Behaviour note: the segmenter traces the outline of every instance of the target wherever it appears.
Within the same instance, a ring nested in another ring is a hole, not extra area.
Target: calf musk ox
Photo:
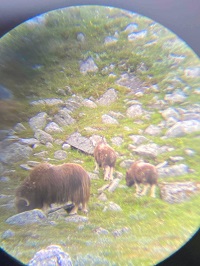
[[[48,163],[41,163],[32,170],[29,177],[26,178],[16,191],[16,198],[15,202],[16,206],[18,212],[22,212],[36,208],[44,210],[49,207],[54,203],[61,204],[66,203],[70,201],[74,204],[74,208],[71,210],[70,214],[76,214],[78,209],[79,205],[82,204],[82,211],[87,213],[87,204],[89,200],[90,194],[90,179],[86,171],[80,165],[71,163],[67,163],[60,165],[52,165]]]
[[[95,171],[98,171],[100,167],[103,168],[104,172],[104,180],[113,180],[113,174],[116,161],[117,157],[116,153],[113,148],[110,147],[106,142],[105,138],[102,138],[102,140],[96,144],[94,151],[95,165]]]
[[[126,173],[126,185],[130,187],[135,184],[136,190],[136,196],[141,196],[146,195],[148,189],[151,187],[151,197],[156,197],[155,194],[156,185],[157,185],[158,174],[157,170],[155,166],[151,164],[142,162],[143,161],[137,161],[135,162],[134,162]],[[144,187],[142,191],[141,192],[140,184],[144,185]]]

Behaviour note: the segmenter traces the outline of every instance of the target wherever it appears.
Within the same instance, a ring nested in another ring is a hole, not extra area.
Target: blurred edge
[[[135,12],[142,15],[146,16],[168,28],[187,43],[200,58],[200,17],[199,13],[200,7],[200,0],[175,0],[177,1],[169,0],[146,0],[134,1],[126,0],[122,1],[120,0],[42,0],[16,0],[13,2],[6,0],[0,0],[0,37],[1,37],[14,28],[26,20],[46,12],[57,9],[71,6],[82,5],[95,5],[108,6],[120,8]],[[194,266],[199,265],[200,259],[200,228],[187,243],[176,252],[166,259],[157,264],[159,266],[174,266],[172,265],[180,266]],[[2,266],[17,265],[24,265],[8,254],[0,247],[0,263]]]

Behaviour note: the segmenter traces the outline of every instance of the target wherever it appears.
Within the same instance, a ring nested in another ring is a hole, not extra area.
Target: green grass
[[[98,106],[95,110],[85,107],[81,107],[73,112],[72,116],[77,122],[72,125],[63,127],[64,132],[52,136],[65,141],[73,132],[77,131],[88,138],[92,135],[83,128],[88,126],[98,129],[98,135],[104,135],[110,144],[113,137],[120,136],[125,140],[121,146],[113,146],[120,156],[117,161],[116,170],[123,174],[123,178],[120,183],[124,187],[118,187],[114,193],[105,192],[107,199],[120,205],[122,212],[103,211],[106,204],[98,200],[98,189],[105,184],[101,170],[99,180],[92,180],[89,207],[89,222],[80,227],[76,224],[67,223],[62,220],[57,220],[55,226],[47,225],[35,225],[19,227],[6,225],[5,220],[16,213],[14,209],[7,209],[1,206],[1,215],[0,224],[2,234],[7,228],[15,231],[15,237],[1,240],[1,247],[26,264],[37,251],[51,244],[58,244],[75,260],[77,255],[83,255],[90,254],[103,257],[116,265],[152,265],[165,258],[182,246],[195,232],[199,226],[200,213],[199,209],[200,195],[194,195],[190,200],[180,204],[169,204],[161,200],[159,188],[157,188],[157,198],[153,199],[148,196],[141,198],[134,198],[134,188],[125,187],[125,174],[126,170],[120,167],[121,160],[129,159],[133,160],[139,158],[127,148],[132,142],[130,135],[138,134],[150,125],[158,125],[163,119],[159,111],[151,108],[152,99],[156,94],[159,99],[164,99],[165,89],[172,85],[176,88],[182,88],[189,87],[187,102],[185,106],[176,105],[172,106],[186,108],[195,103],[199,103],[200,96],[193,94],[193,90],[199,87],[200,78],[191,78],[184,76],[184,69],[193,66],[199,66],[199,59],[184,42],[178,40],[174,34],[158,24],[150,28],[151,20],[140,16],[129,17],[117,9],[93,7],[75,7],[45,14],[46,24],[34,25],[24,24],[12,31],[0,40],[0,67],[1,83],[13,91],[14,99],[10,102],[4,102],[0,106],[0,129],[10,128],[17,122],[22,122],[27,129],[18,135],[22,138],[28,138],[33,136],[33,132],[29,127],[28,120],[39,112],[45,112],[51,117],[58,111],[58,107],[39,106],[30,106],[29,101],[46,98],[60,98],[66,101],[70,96],[63,96],[57,95],[57,90],[69,85],[73,93],[86,98],[93,97],[97,99],[109,88],[114,88],[118,93],[118,100],[109,106]],[[170,156],[181,156],[185,158],[183,162],[195,172],[179,177],[168,177],[158,182],[192,181],[200,182],[200,170],[199,163],[200,159],[199,132],[184,137],[164,139],[159,137],[145,136],[150,140],[161,146],[168,145],[176,150],[159,155],[155,162],[152,158],[149,162],[155,164],[168,160]],[[149,92],[139,99],[134,94],[129,95],[130,90],[122,86],[116,85],[115,81],[125,72],[136,75],[149,87],[154,84],[158,84],[161,92],[154,94]],[[0,194],[13,195],[17,186],[29,174],[20,167],[21,162],[11,166],[15,173],[11,174],[9,183],[1,183]],[[152,112],[150,121],[144,118],[134,120],[125,116],[128,107],[125,103],[126,99],[140,101],[145,110]],[[94,168],[94,158],[71,148],[67,153],[66,163],[81,160],[86,170],[92,172]],[[147,38],[131,42],[127,42],[127,33],[123,32],[126,26],[131,22],[139,23],[138,31],[148,27]],[[79,60],[85,60],[88,56],[92,56],[99,67],[99,73],[82,75],[79,70]],[[102,116],[110,111],[119,112],[126,117],[118,119],[120,125],[106,125],[102,123]],[[116,31],[120,33],[117,45],[104,46],[104,37],[114,35]],[[53,148],[49,149],[43,145],[34,149],[34,153],[47,150],[49,158],[54,158],[54,152],[62,147],[54,144]],[[173,65],[173,60],[168,58],[170,53],[187,55],[177,67]],[[101,73],[102,69],[111,64],[115,65],[113,72],[117,75],[116,79]],[[112,231],[126,227],[130,230],[119,237],[113,237]],[[78,32],[83,32],[86,37],[86,43],[78,43],[76,37]],[[109,231],[108,235],[98,235],[94,232],[99,226]],[[137,69],[142,61],[148,68],[146,72],[138,72]],[[191,157],[185,155],[185,149],[189,148],[195,151],[195,156]],[[150,46],[145,46],[146,42],[157,38],[157,43]],[[172,80],[177,76],[181,78],[182,82],[177,83]],[[0,198],[0,204],[6,204],[7,199]],[[29,160],[42,160],[32,155]],[[80,119],[79,113],[85,114]],[[153,35],[156,30],[158,38]],[[42,67],[34,68],[35,64]],[[129,127],[130,131],[124,130]]]

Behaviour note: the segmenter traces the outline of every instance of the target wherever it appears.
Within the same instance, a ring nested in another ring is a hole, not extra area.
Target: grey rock
[[[65,220],[68,224],[69,222],[72,223],[77,223],[88,222],[89,218],[84,216],[76,215],[72,215],[74,216],[68,216]]]
[[[55,122],[51,122],[48,124],[47,125],[44,130],[48,133],[58,133],[63,132],[63,129],[58,126]]]
[[[120,179],[119,178],[115,178],[110,184],[108,188],[109,193],[110,192],[114,192],[119,185],[120,181]]]
[[[39,158],[46,158],[44,157],[48,156],[48,152],[46,151],[43,151],[36,153],[33,155]]]
[[[92,100],[88,99],[84,99],[82,103],[84,106],[91,108],[96,108],[97,107],[96,102],[95,104]]]
[[[15,232],[9,229],[5,231],[2,235],[2,239],[7,239],[12,237],[15,236]]]
[[[20,138],[19,141],[19,143],[23,145],[27,145],[31,147],[34,147],[34,145],[38,145],[40,142],[35,138]]]
[[[109,105],[117,100],[117,91],[113,88],[109,88],[96,102],[98,105],[109,106]]]
[[[200,131],[200,121],[193,120],[189,120],[187,121],[177,122],[175,125],[170,128],[169,129],[166,133],[166,137],[180,137],[190,133],[196,132]]]
[[[26,128],[22,123],[18,123],[14,126],[13,130],[14,128],[14,131],[19,132],[17,133],[22,132],[26,130]]]
[[[108,200],[108,199],[105,193],[101,193],[98,198],[99,200],[104,202]]]
[[[55,115],[54,118],[55,124],[56,122],[59,126],[63,127],[61,126],[65,126],[73,124],[76,122],[75,119],[74,119],[70,116],[69,111],[67,108],[65,108],[61,109],[58,113],[58,114]]]
[[[170,118],[176,118],[174,119],[178,120],[180,119],[180,115],[179,114],[175,108],[174,108],[171,107],[166,109],[162,111],[161,110],[161,114],[165,120],[168,120]]]
[[[5,183],[9,182],[10,180],[10,178],[6,176],[1,176],[0,178],[0,182]],[[0,173],[1,175],[1,170]]]
[[[145,137],[140,135],[130,135],[129,138],[131,138],[133,140],[133,144],[135,145],[139,145],[148,141],[149,140]]]
[[[13,143],[6,147],[5,148],[4,150],[0,150],[0,162],[2,162],[6,164],[12,164],[20,161],[26,159],[28,159],[31,154],[32,154],[32,150],[30,147],[22,145],[19,143]]]
[[[42,130],[39,129],[35,132],[34,137],[42,144],[47,144],[48,142],[52,143],[53,141],[53,137],[49,134]]]
[[[181,164],[177,165],[173,165],[171,166],[158,168],[158,173],[159,177],[174,177],[183,175],[188,173],[189,171],[188,166],[184,164]]]
[[[195,78],[200,76],[200,67],[191,67],[184,70],[184,75],[187,77]]]
[[[82,43],[86,42],[85,41],[85,37],[84,33],[80,32],[77,34],[77,40]]]
[[[133,150],[135,153],[141,156],[143,156],[152,158],[156,158],[160,153],[160,148],[157,144],[153,143],[149,143],[151,144],[141,145],[134,149]]]
[[[164,98],[164,100],[170,103],[170,104],[181,103],[185,101],[187,97],[186,96],[182,91],[180,91],[176,92],[178,91],[174,92],[170,94],[166,94]]]
[[[114,237],[118,237],[124,234],[124,233],[128,233],[129,232],[129,228],[128,227],[124,227],[124,228],[114,230],[113,232],[112,230],[112,233]]]
[[[186,149],[185,152],[186,155],[190,156],[194,156],[195,155],[195,151],[190,149]]]
[[[24,225],[37,223],[41,223],[47,219],[45,215],[42,211],[38,209],[33,209],[35,210],[26,211],[15,215],[10,217],[6,220],[6,223],[12,225],[17,225],[21,226]]]
[[[61,150],[57,150],[54,154],[54,158],[58,160],[63,160],[67,158],[67,153],[65,151]]]
[[[14,98],[13,97],[13,95],[11,91],[7,88],[0,84],[0,99],[2,100],[6,100]]]
[[[130,33],[128,36],[128,41],[135,41],[136,39],[140,39],[145,37],[147,34],[147,30],[141,30],[143,31],[133,32],[135,33]]]
[[[141,105],[136,105],[138,104],[134,105],[133,105],[128,108],[126,112],[126,115],[130,118],[136,118],[141,117],[144,113],[143,109],[142,109]]]
[[[32,259],[28,262],[28,266],[42,266],[46,265],[51,266],[73,266],[72,261],[68,253],[64,252],[62,248],[60,246],[56,245],[50,245],[50,246],[37,252]]]
[[[44,129],[45,125],[46,127],[47,119],[47,113],[43,112],[40,113],[33,117],[29,120],[29,124],[32,130],[35,131],[39,129]]]
[[[172,204],[175,203],[180,203],[189,200],[191,197],[193,195],[198,192],[199,192],[199,189],[195,182],[175,182],[171,183],[162,183],[160,184],[160,188],[161,198],[165,201]]]
[[[113,202],[109,202],[107,206],[105,206],[105,209],[104,207],[103,212],[109,211],[113,211],[120,212],[122,211],[121,207],[117,204]]]
[[[102,115],[102,122],[106,124],[119,124],[119,122],[114,118],[106,114]]]
[[[98,68],[94,61],[92,57],[88,57],[86,60],[81,62],[80,65],[80,72],[83,74],[87,74],[89,72],[94,72],[94,73],[98,71]]]
[[[100,235],[105,235],[109,234],[109,231],[101,227],[97,228],[93,231],[97,234]]]
[[[124,141],[123,138],[119,137],[113,137],[111,140],[112,144],[117,146],[121,146]]]
[[[138,24],[136,23],[129,23],[131,24],[127,25],[125,29],[123,30],[128,33],[132,33],[133,31],[137,30],[138,26]]]
[[[144,133],[147,134],[151,135],[152,136],[157,136],[161,135],[162,131],[160,127],[153,125],[151,125],[145,129]]]
[[[131,165],[133,164],[134,160],[132,160],[128,159],[130,160],[125,160],[120,163],[120,167],[127,169],[130,168]]]
[[[91,140],[87,138],[82,136],[80,133],[76,132],[69,136],[69,137],[66,141],[66,143],[79,150],[88,154],[93,154],[94,150],[94,146],[92,144]]]
[[[64,104],[64,101],[60,99],[54,98],[50,98],[52,99],[43,99],[36,101],[32,101],[30,104],[34,106],[34,105],[38,106],[36,105],[41,105],[54,106],[58,106],[56,105],[60,106]]]
[[[107,36],[104,40],[104,44],[107,45],[111,45],[117,43],[118,39],[116,37],[112,36]]]
[[[65,143],[62,145],[62,149],[65,150],[69,150],[71,147],[69,144]]]

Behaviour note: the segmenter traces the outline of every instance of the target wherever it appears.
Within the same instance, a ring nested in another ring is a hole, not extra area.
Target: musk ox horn
[[[30,202],[25,198],[22,197],[18,198],[19,201],[22,200],[26,202],[26,206],[29,206],[30,204]]]

